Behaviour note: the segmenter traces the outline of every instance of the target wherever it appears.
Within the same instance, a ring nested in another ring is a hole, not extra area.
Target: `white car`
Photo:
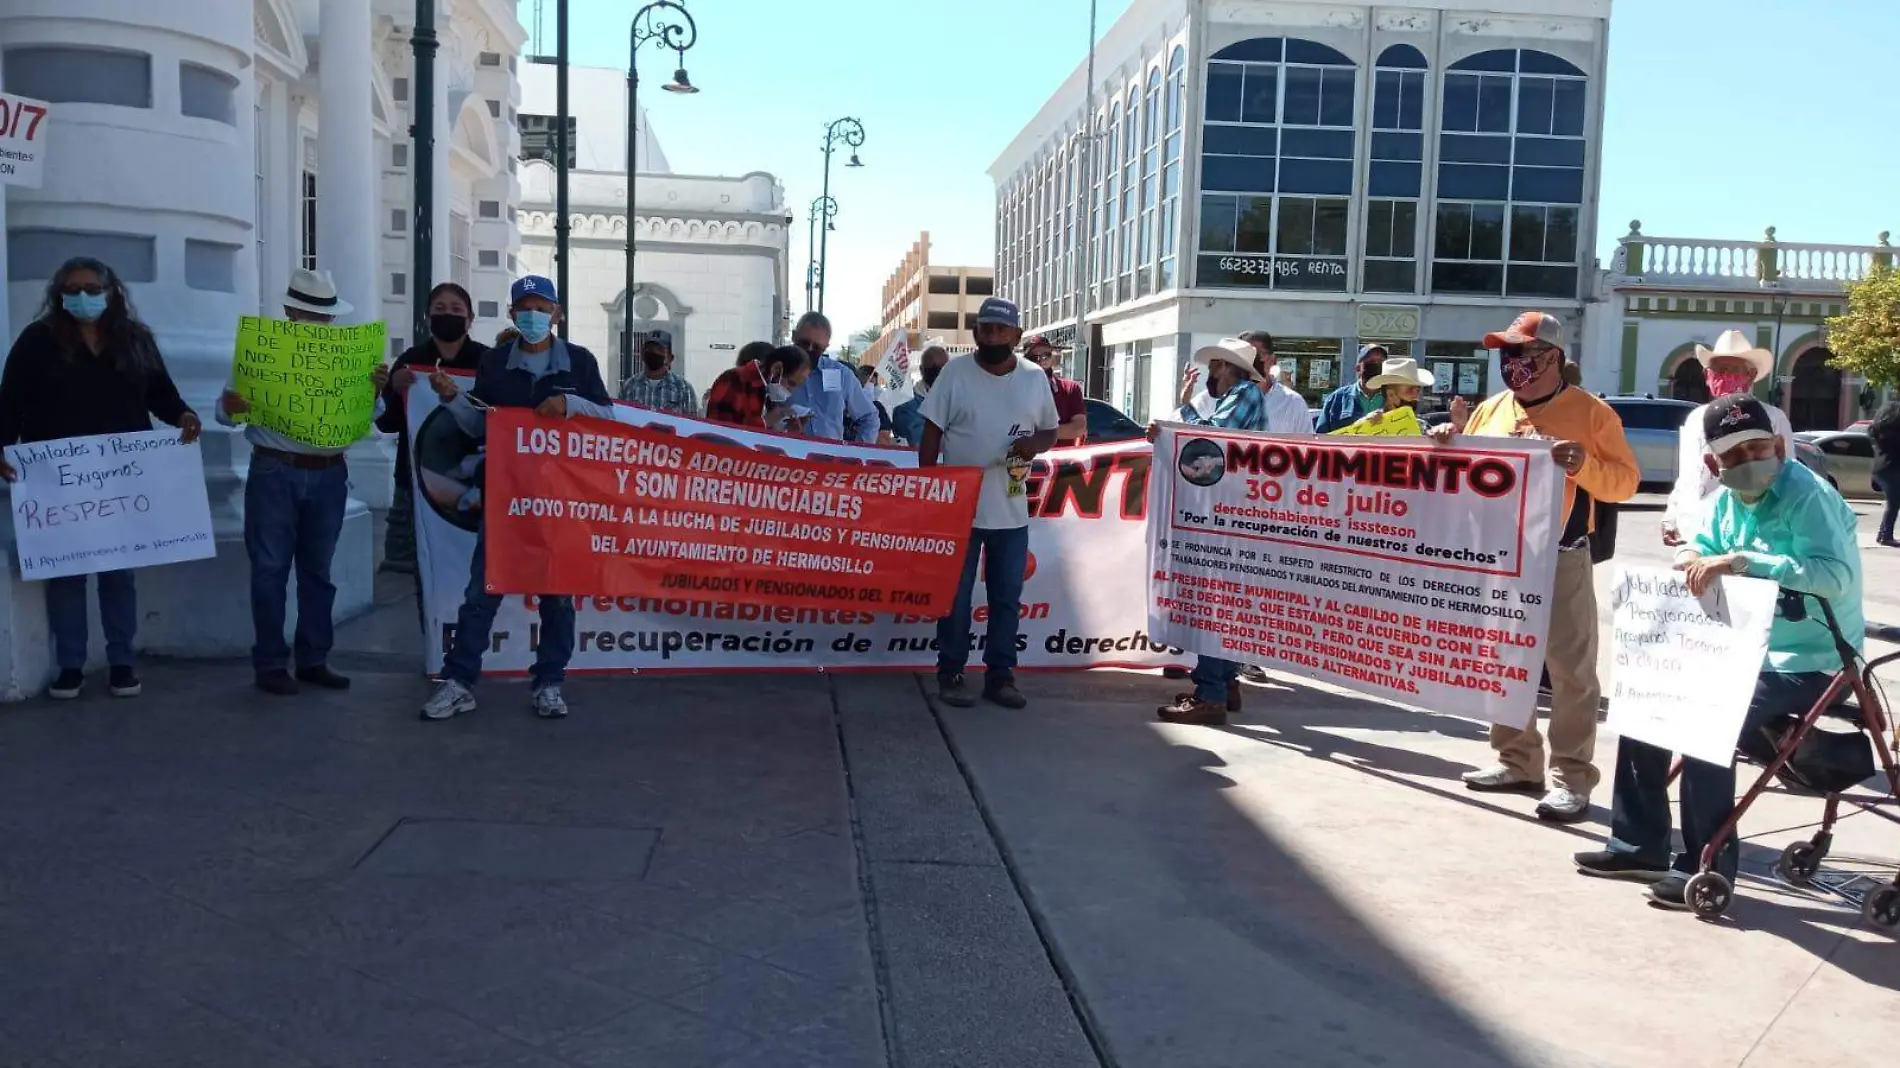
[[[1865,499],[1878,499],[1882,496],[1872,485],[1875,455],[1872,439],[1865,431],[1846,430],[1796,433],[1796,441],[1809,443],[1826,456],[1829,473],[1843,497]]]

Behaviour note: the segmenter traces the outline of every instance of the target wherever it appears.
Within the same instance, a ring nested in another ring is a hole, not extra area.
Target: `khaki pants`
[[[1556,785],[1587,795],[1599,782],[1600,774],[1593,761],[1601,692],[1597,669],[1598,623],[1590,550],[1587,546],[1559,553],[1553,589],[1549,634],[1545,649],[1545,664],[1550,677],[1552,696],[1549,730],[1551,775]],[[1545,743],[1534,719],[1524,731],[1493,724],[1489,739],[1503,764],[1525,778],[1544,779]]]

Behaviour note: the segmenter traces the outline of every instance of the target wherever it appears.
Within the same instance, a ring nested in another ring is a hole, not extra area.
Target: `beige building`
[[[862,357],[868,364],[877,362],[903,329],[912,350],[929,343],[941,344],[954,353],[973,350],[975,318],[983,300],[994,293],[994,271],[988,267],[934,265],[930,261],[930,235],[924,231],[883,286],[879,338]]]

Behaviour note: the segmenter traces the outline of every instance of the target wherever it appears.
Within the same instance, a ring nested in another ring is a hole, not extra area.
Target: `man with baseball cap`
[[[1369,384],[1380,372],[1389,352],[1378,344],[1367,344],[1359,350],[1354,379],[1341,385],[1324,398],[1317,428],[1319,433],[1326,434],[1350,425],[1381,408],[1381,393]]]
[[[563,312],[555,285],[543,276],[527,276],[513,283],[509,314],[520,336],[489,351],[478,365],[472,387],[464,394],[455,378],[439,370],[428,381],[459,428],[475,439],[486,440],[485,412],[494,407],[532,408],[541,418],[613,417],[611,400],[594,354],[553,334]],[[445,655],[438,687],[420,710],[426,720],[447,719],[477,707],[472,688],[478,679],[502,595],[488,592],[485,580],[485,529],[479,530],[463,604],[459,610],[453,643]],[[536,660],[531,669],[532,709],[541,718],[552,719],[568,715],[562,689],[575,641],[575,611],[571,597],[542,594],[537,597],[540,621]]]
[[[1857,541],[1857,516],[1841,496],[1801,463],[1789,461],[1787,446],[1767,406],[1745,394],[1730,393],[1706,406],[1699,429],[1707,444],[1703,464],[1720,481],[1703,522],[1674,561],[1691,593],[1700,596],[1725,575],[1774,580],[1785,592],[1827,599],[1842,638],[1857,651],[1864,647],[1862,571]],[[1680,785],[1684,850],[1672,855],[1669,786],[1670,752],[1626,737],[1619,744],[1608,848],[1574,856],[1582,874],[1650,883],[1655,903],[1682,909],[1688,877],[1698,871],[1703,848],[1732,812],[1735,784],[1733,765],[1684,759]],[[1841,666],[1837,643],[1818,604],[1810,602],[1805,613],[1778,610],[1738,748],[1753,758],[1772,760],[1776,732],[1815,705]],[[1739,850],[1737,838],[1731,835],[1717,859],[1716,870],[1734,883]]]
[[[656,330],[649,333],[641,348],[641,369],[622,383],[620,397],[626,402],[650,409],[684,415],[696,419],[700,417],[699,394],[686,379],[673,371],[674,359],[672,334],[664,330]]]
[[[954,608],[937,625],[939,699],[946,705],[965,708],[976,703],[963,678],[971,646],[971,603],[980,555],[988,597],[989,619],[983,654],[986,671],[982,697],[1002,707],[1019,710],[1028,703],[1015,684],[1020,605],[1029,559],[1027,479],[1034,459],[1054,445],[1059,421],[1045,372],[1015,351],[1022,330],[1017,305],[999,297],[988,297],[979,308],[975,332],[976,353],[949,361],[920,405],[923,424],[919,466],[953,465],[982,468],[983,474],[970,546],[964,558]]]
[[[1565,475],[1558,554],[1544,664],[1551,680],[1550,765],[1555,784],[1544,792],[1545,745],[1534,718],[1522,731],[1493,724],[1489,737],[1500,763],[1463,776],[1469,790],[1544,794],[1536,809],[1538,817],[1560,823],[1585,819],[1600,774],[1593,761],[1601,688],[1597,671],[1598,623],[1590,544],[1596,500],[1620,504],[1637,490],[1641,474],[1617,415],[1606,403],[1580,388],[1568,386],[1563,378],[1566,344],[1563,323],[1547,313],[1532,311],[1519,316],[1506,330],[1485,336],[1484,345],[1499,352],[1499,367],[1506,389],[1481,402],[1459,426],[1456,420],[1429,430],[1434,441],[1448,441],[1454,434],[1555,439],[1550,454]]]
[[[1080,384],[1062,375],[1059,354],[1062,350],[1044,335],[1039,334],[1028,337],[1022,345],[1023,354],[1045,371],[1048,377],[1060,423],[1057,434],[1057,446],[1076,446],[1085,443],[1087,431],[1087,406]]]
[[[1681,546],[1700,529],[1708,504],[1720,485],[1704,463],[1705,444],[1701,425],[1708,408],[1707,404],[1692,411],[1680,428],[1678,477],[1666,503],[1661,524],[1664,545]],[[1747,395],[1760,381],[1773,375],[1774,358],[1770,352],[1750,343],[1740,331],[1730,330],[1720,335],[1713,349],[1697,344],[1694,354],[1704,370],[1704,380],[1713,401],[1731,395]],[[1791,456],[1794,451],[1793,432],[1787,416],[1778,408],[1764,403],[1764,407]]]
[[[1201,416],[1190,403],[1196,388],[1193,376],[1184,380],[1177,417],[1183,422],[1234,430],[1265,432],[1268,428],[1268,415],[1254,349],[1238,338],[1223,338],[1219,343],[1196,350],[1192,363],[1206,371],[1208,392],[1217,402],[1211,415]],[[1200,725],[1224,725],[1229,714],[1241,710],[1240,663],[1214,657],[1200,655],[1190,676],[1195,690],[1177,695],[1174,702],[1157,710],[1158,717],[1165,722]],[[1150,441],[1156,428],[1150,425]]]

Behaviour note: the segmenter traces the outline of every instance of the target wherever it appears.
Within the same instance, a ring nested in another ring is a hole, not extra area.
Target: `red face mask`
[[[1717,398],[1731,394],[1748,392],[1754,384],[1754,376],[1749,373],[1721,372],[1708,369],[1705,373],[1705,382],[1712,397]]]

